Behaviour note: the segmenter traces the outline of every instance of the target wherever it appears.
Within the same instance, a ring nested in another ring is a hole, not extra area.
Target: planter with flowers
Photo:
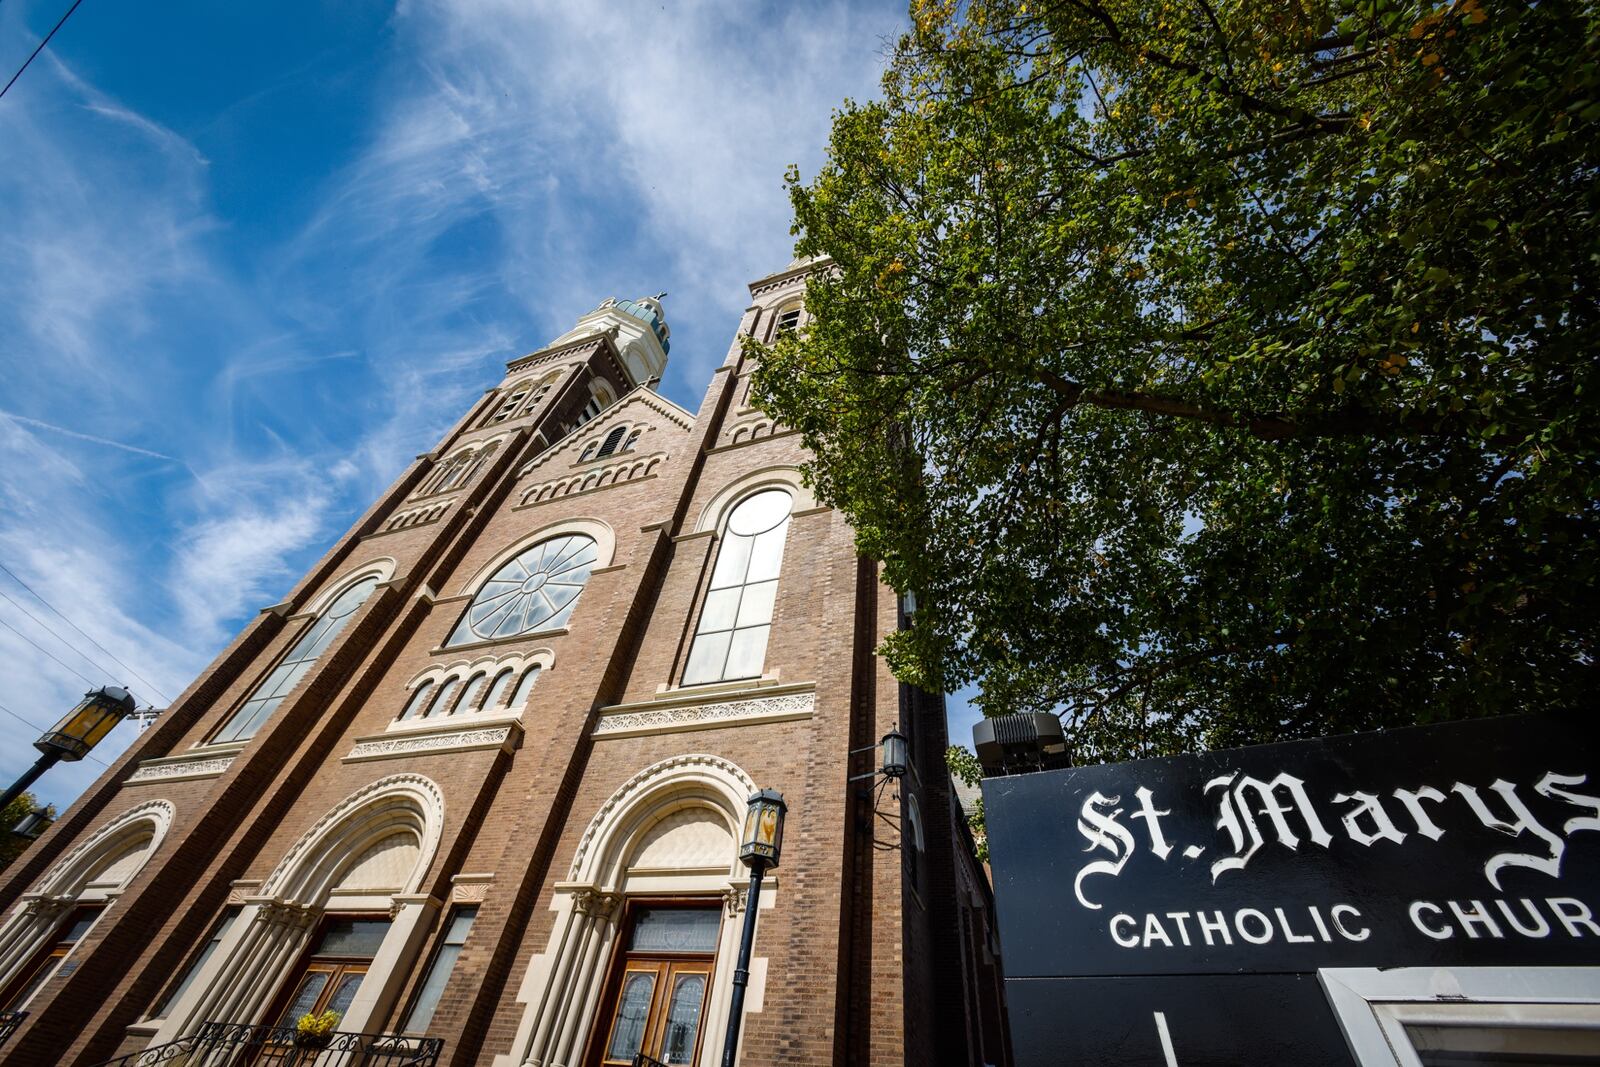
[[[330,1044],[335,1030],[341,1018],[341,1013],[334,1010],[328,1010],[320,1013],[307,1013],[298,1020],[295,1027],[295,1043],[298,1047],[312,1049],[324,1049]]]

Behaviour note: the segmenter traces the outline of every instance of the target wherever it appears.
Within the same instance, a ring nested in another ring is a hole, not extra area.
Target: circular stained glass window
[[[566,624],[599,554],[594,540],[584,535],[570,535],[543,542],[515,557],[496,572],[479,591],[450,641],[451,645],[510,637],[540,629],[553,629]]]

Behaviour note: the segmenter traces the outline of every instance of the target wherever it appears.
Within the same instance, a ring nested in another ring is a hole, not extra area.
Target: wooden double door
[[[625,916],[624,947],[613,967],[588,1062],[606,1067],[626,1067],[641,1053],[671,1067],[696,1063],[704,1038],[703,1025],[715,963],[722,918],[721,907],[658,901],[632,905]]]
[[[355,998],[390,924],[387,918],[334,915],[324,920],[309,951],[281,990],[266,1020],[276,1027],[293,1028],[301,1017],[331,1010],[339,1013],[341,1021],[335,1030],[348,1030],[342,1021]],[[251,1062],[260,1065],[294,1061],[298,1055],[293,1045],[285,1039],[271,1041],[257,1051]]]

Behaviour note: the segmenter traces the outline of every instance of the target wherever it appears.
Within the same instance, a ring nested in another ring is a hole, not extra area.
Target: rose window
[[[448,643],[452,645],[517,636],[531,631],[560,627],[567,622],[598,557],[596,542],[587,536],[569,535],[541,543],[515,557],[496,572],[479,591]]]

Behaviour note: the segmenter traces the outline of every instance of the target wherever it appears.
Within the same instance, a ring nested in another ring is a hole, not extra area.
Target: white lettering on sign
[[[1447,832],[1439,823],[1449,814],[1469,814],[1481,825],[1513,839],[1536,842],[1538,847],[1499,852],[1485,859],[1483,875],[1496,890],[1503,890],[1501,875],[1506,868],[1520,868],[1559,879],[1568,836],[1580,831],[1600,831],[1600,798],[1572,789],[1587,783],[1587,776],[1546,773],[1532,788],[1537,795],[1584,811],[1564,822],[1558,832],[1538,821],[1515,785],[1500,778],[1485,788],[1457,781],[1446,792],[1432,786],[1393,790],[1388,797],[1365,791],[1337,792],[1319,808],[1303,780],[1285,771],[1266,781],[1235,772],[1211,778],[1201,789],[1215,803],[1215,826],[1230,853],[1214,860],[1209,867],[1213,884],[1230,871],[1244,871],[1264,847],[1279,846],[1298,853],[1305,844],[1328,850],[1335,840],[1322,813],[1329,810],[1345,839],[1365,849],[1384,843],[1403,847],[1414,835],[1437,843]],[[1139,836],[1124,822],[1120,796],[1107,797],[1096,790],[1083,801],[1076,824],[1089,852],[1106,854],[1082,865],[1073,882],[1074,896],[1085,909],[1100,910],[1102,905],[1088,897],[1084,881],[1094,874],[1116,878],[1140,847]],[[1147,849],[1163,864],[1176,852],[1186,861],[1196,861],[1206,850],[1204,845],[1172,842],[1162,821],[1172,810],[1160,807],[1150,787],[1140,786],[1132,793],[1138,805],[1126,818],[1141,823]],[[1498,921],[1486,911],[1441,926],[1426,909],[1412,912],[1413,925],[1429,937],[1442,938],[1441,929],[1469,931],[1466,936],[1495,936],[1488,927]],[[1321,927],[1323,915],[1313,912],[1313,923]]]
[[[1506,939],[1513,934],[1530,939],[1547,939],[1559,928],[1572,938],[1600,937],[1600,929],[1589,906],[1574,897],[1544,897],[1542,910],[1538,901],[1525,897],[1514,901],[1498,898],[1488,902],[1478,899],[1445,901],[1441,904],[1424,900],[1413,901],[1407,910],[1413,927],[1430,939],[1442,941],[1461,935],[1469,939]]]
[[[1335,904],[1325,918],[1320,907],[1313,905],[1303,909],[1274,907],[1269,910],[1246,907],[1229,912],[1224,910],[1147,913],[1141,917],[1124,913],[1114,915],[1107,926],[1112,940],[1121,947],[1133,949],[1157,947],[1234,946],[1236,937],[1244,944],[1263,945],[1278,941],[1295,944],[1319,942],[1331,943],[1338,939],[1355,942],[1364,941],[1372,934],[1358,909],[1348,904]]]

